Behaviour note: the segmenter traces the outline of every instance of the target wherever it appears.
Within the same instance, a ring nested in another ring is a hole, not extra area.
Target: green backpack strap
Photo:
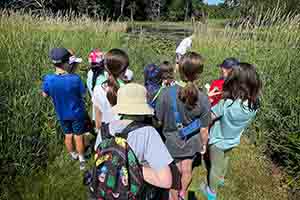
[[[151,102],[152,105],[156,100],[160,94],[162,90],[164,87],[165,86],[161,86],[153,98]]]

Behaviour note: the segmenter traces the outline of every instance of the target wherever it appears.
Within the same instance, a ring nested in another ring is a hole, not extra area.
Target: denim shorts
[[[85,120],[60,120],[60,123],[63,130],[64,134],[68,134],[81,135],[86,132],[85,124]]]

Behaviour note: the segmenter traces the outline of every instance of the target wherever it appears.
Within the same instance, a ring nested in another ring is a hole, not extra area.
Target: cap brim
[[[232,66],[225,66],[221,64],[217,65],[217,67],[228,69],[232,68]]]
[[[133,115],[154,115],[154,110],[147,104],[121,104],[114,106],[113,109],[114,113],[118,114]]]
[[[53,65],[54,64],[57,64],[62,63],[62,60],[52,60]]]
[[[69,58],[69,64],[77,63],[81,63],[82,61],[82,59],[80,58],[78,58],[74,56],[73,56]]]

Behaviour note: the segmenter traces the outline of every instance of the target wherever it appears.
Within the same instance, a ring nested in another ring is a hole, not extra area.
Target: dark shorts
[[[192,160],[193,160],[197,157],[196,153],[194,156],[190,156],[182,157],[173,158],[175,163],[177,163],[187,159]]]
[[[86,132],[85,121],[86,120],[60,120],[60,123],[63,130],[64,134],[68,134],[81,135]]]

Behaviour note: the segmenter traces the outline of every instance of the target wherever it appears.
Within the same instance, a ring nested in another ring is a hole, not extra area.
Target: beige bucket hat
[[[146,95],[147,92],[144,86],[134,83],[130,83],[123,86],[118,90],[117,99],[117,104],[113,107],[113,111],[118,114],[133,115],[152,115],[154,114],[154,110],[147,104]]]

